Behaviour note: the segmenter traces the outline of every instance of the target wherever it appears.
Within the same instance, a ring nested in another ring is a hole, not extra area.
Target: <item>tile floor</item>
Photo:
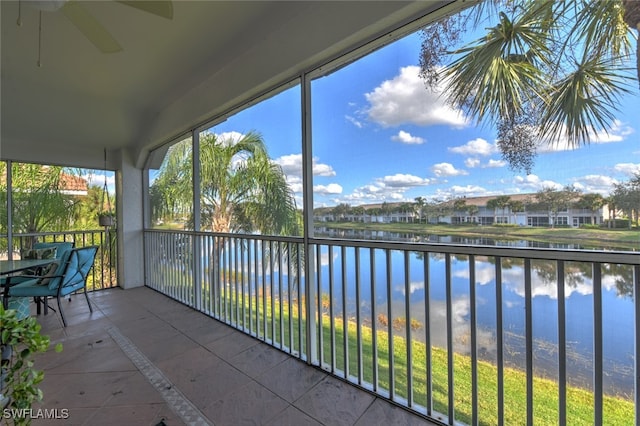
[[[65,329],[56,313],[38,317],[44,332],[50,335],[52,343],[63,343],[63,351],[57,354],[52,350],[37,357],[36,368],[45,370],[45,378],[41,385],[45,399],[34,407],[33,415],[67,417],[55,419],[34,419],[33,425],[116,425],[120,426],[155,425],[368,425],[425,425],[432,424],[365,391],[360,390],[269,346],[147,288],[127,290],[114,289],[91,293],[94,311],[91,315],[83,296],[75,296],[71,302],[63,301],[68,324]]]

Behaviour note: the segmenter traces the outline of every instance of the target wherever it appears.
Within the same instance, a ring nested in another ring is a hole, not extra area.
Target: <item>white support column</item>
[[[116,201],[117,211],[118,271],[118,280],[119,286],[125,289],[144,286],[144,256],[143,233],[143,205],[142,170],[135,167],[134,160],[128,151],[120,151],[117,160],[116,186],[117,197]]]

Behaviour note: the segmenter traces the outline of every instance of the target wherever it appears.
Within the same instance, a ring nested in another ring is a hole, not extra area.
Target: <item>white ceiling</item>
[[[2,0],[1,5],[1,123],[0,158],[96,168],[102,166],[103,149],[128,155],[139,168],[144,162],[149,150],[233,107],[378,36],[392,28],[426,14],[448,2],[424,1],[413,2],[393,1],[173,1],[174,17],[170,20],[112,1],[80,1],[81,5],[105,27],[124,49],[118,53],[106,54],[96,49],[60,11],[43,12],[41,57],[42,67],[38,67],[38,10],[24,0],[21,6],[21,27],[16,26],[19,2]]]

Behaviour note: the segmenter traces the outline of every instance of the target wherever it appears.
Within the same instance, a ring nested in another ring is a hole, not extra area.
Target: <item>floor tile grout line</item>
[[[213,424],[178,388],[174,386],[158,367],[153,364],[132,342],[119,331],[117,327],[113,326],[106,329],[109,334],[154,388],[156,388],[172,410],[189,426],[205,426]]]

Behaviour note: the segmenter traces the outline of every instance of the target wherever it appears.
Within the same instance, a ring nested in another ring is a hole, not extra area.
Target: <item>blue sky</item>
[[[613,183],[629,180],[636,173],[640,173],[640,101],[637,86],[631,87],[635,94],[626,96],[610,134],[598,133],[591,145],[571,150],[564,141],[556,141],[553,147],[542,145],[530,175],[510,170],[501,158],[495,143],[496,133],[493,128],[475,126],[460,113],[444,105],[436,93],[428,92],[418,74],[419,34],[413,34],[379,50],[333,73],[312,81],[312,125],[314,168],[314,207],[347,203],[353,206],[371,203],[413,201],[418,196],[441,199],[515,193],[533,193],[545,187],[572,185],[586,192],[610,193]],[[237,114],[209,130],[220,135],[240,135],[252,130],[258,130],[267,142],[271,157],[282,166],[301,206],[302,187],[301,166],[300,87],[294,87]]]

